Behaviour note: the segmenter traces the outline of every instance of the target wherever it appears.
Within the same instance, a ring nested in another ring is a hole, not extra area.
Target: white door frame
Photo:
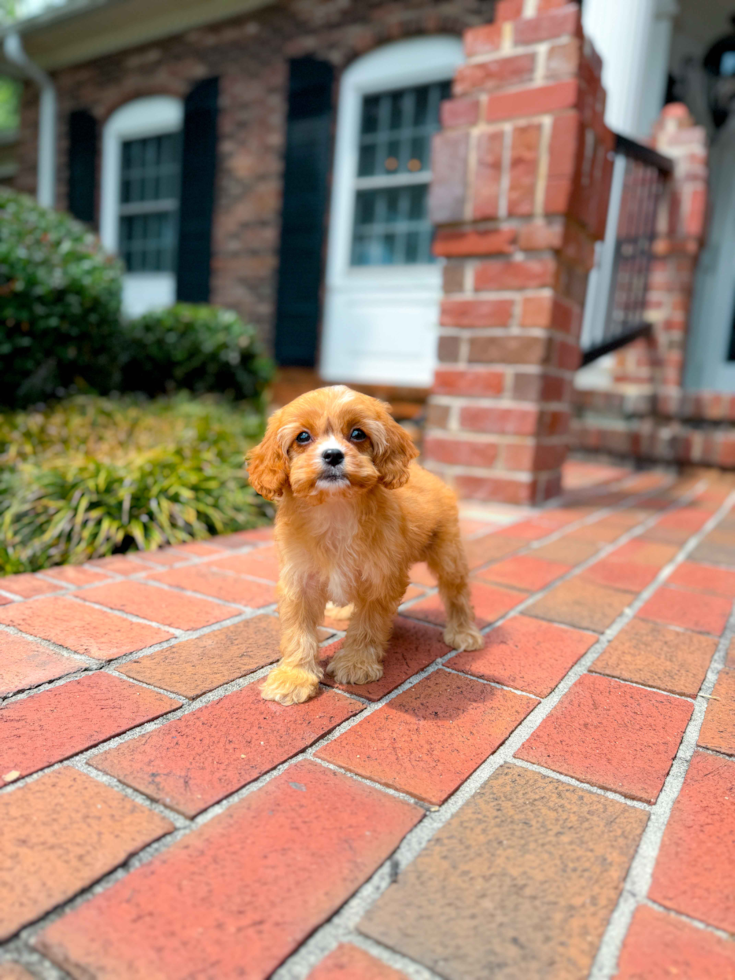
[[[453,36],[437,35],[390,43],[363,56],[349,66],[341,78],[333,176],[326,281],[326,296],[320,371],[325,380],[396,384],[429,388],[433,380],[438,329],[438,309],[441,292],[441,268],[438,263],[392,266],[350,266],[362,103],[364,95],[451,79],[464,58],[461,39]],[[382,326],[382,336],[389,341],[381,351],[379,340],[367,343],[371,323]]]
[[[700,256],[688,333],[685,367],[685,387],[690,388],[735,392],[735,361],[727,361],[728,346],[735,316],[735,165],[735,118],[731,118],[724,129],[718,134],[710,152],[711,223],[706,246]]]
[[[117,255],[119,249],[120,203],[120,180],[122,143],[129,140],[174,133],[182,130],[184,114],[183,100],[169,95],[156,95],[135,99],[121,106],[110,115],[103,128],[100,216],[100,238],[106,250]],[[136,316],[151,309],[169,306],[175,302],[177,281],[175,272],[140,272],[125,274],[123,280],[123,310],[129,316]]]

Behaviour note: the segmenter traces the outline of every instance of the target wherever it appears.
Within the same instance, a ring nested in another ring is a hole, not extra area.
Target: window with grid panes
[[[351,259],[352,266],[432,263],[431,243],[433,231],[428,214],[428,192],[431,175],[430,167],[431,137],[439,128],[439,104],[450,95],[450,81],[445,81],[387,92],[367,95],[363,98],[359,142],[359,155]]]
[[[180,133],[169,134],[124,141],[121,148],[119,251],[129,273],[144,272],[173,272],[176,267],[180,173]]]

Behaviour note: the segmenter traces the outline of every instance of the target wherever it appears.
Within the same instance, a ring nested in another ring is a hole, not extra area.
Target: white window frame
[[[110,115],[103,128],[100,218],[100,235],[103,245],[109,252],[117,254],[119,250],[120,201],[120,184],[122,145],[125,141],[180,132],[183,126],[184,112],[183,100],[173,96],[155,95],[135,99],[121,106]],[[123,309],[128,316],[135,316],[152,309],[171,305],[176,301],[176,272],[145,272],[141,273],[126,273],[123,280]]]
[[[359,276],[366,270],[380,269],[390,276],[392,269],[404,279],[408,275],[422,283],[435,274],[435,263],[382,266],[354,266],[350,265],[356,191],[373,183],[383,186],[382,178],[358,178],[358,171],[362,101],[364,96],[396,89],[403,89],[453,78],[456,70],[464,59],[461,39],[450,35],[435,35],[393,42],[364,55],[347,68],[341,79],[334,164],[327,274],[328,283],[339,283],[347,276]],[[402,183],[427,183],[431,178],[424,173],[406,176]]]
[[[357,188],[362,100],[367,95],[452,79],[465,58],[461,38],[450,35],[430,35],[390,43],[357,59],[344,71],[340,84],[331,202],[326,278],[326,296],[320,367],[324,379],[369,383],[387,383],[421,387],[430,387],[435,366],[438,313],[441,290],[441,262],[394,265],[351,265],[354,214]],[[384,335],[405,340],[403,344],[381,346],[382,341],[365,340],[371,333],[370,316],[384,324]],[[424,182],[426,175],[417,176],[416,182]]]

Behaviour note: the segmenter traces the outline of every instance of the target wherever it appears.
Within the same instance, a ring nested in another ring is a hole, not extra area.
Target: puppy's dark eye
[[[354,428],[351,432],[350,436],[350,440],[354,442],[361,442],[367,440],[367,435],[362,429],[358,428]]]
[[[311,437],[309,432],[304,430],[297,435],[295,441],[297,444],[304,445],[311,441]]]

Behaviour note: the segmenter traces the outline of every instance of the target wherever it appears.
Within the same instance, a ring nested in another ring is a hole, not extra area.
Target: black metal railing
[[[656,226],[659,203],[673,168],[672,161],[658,152],[617,134],[606,236],[604,242],[598,248],[596,266],[590,280],[582,334],[582,365],[588,364],[608,353],[650,332],[651,327],[644,319],[653,241],[656,235]]]

